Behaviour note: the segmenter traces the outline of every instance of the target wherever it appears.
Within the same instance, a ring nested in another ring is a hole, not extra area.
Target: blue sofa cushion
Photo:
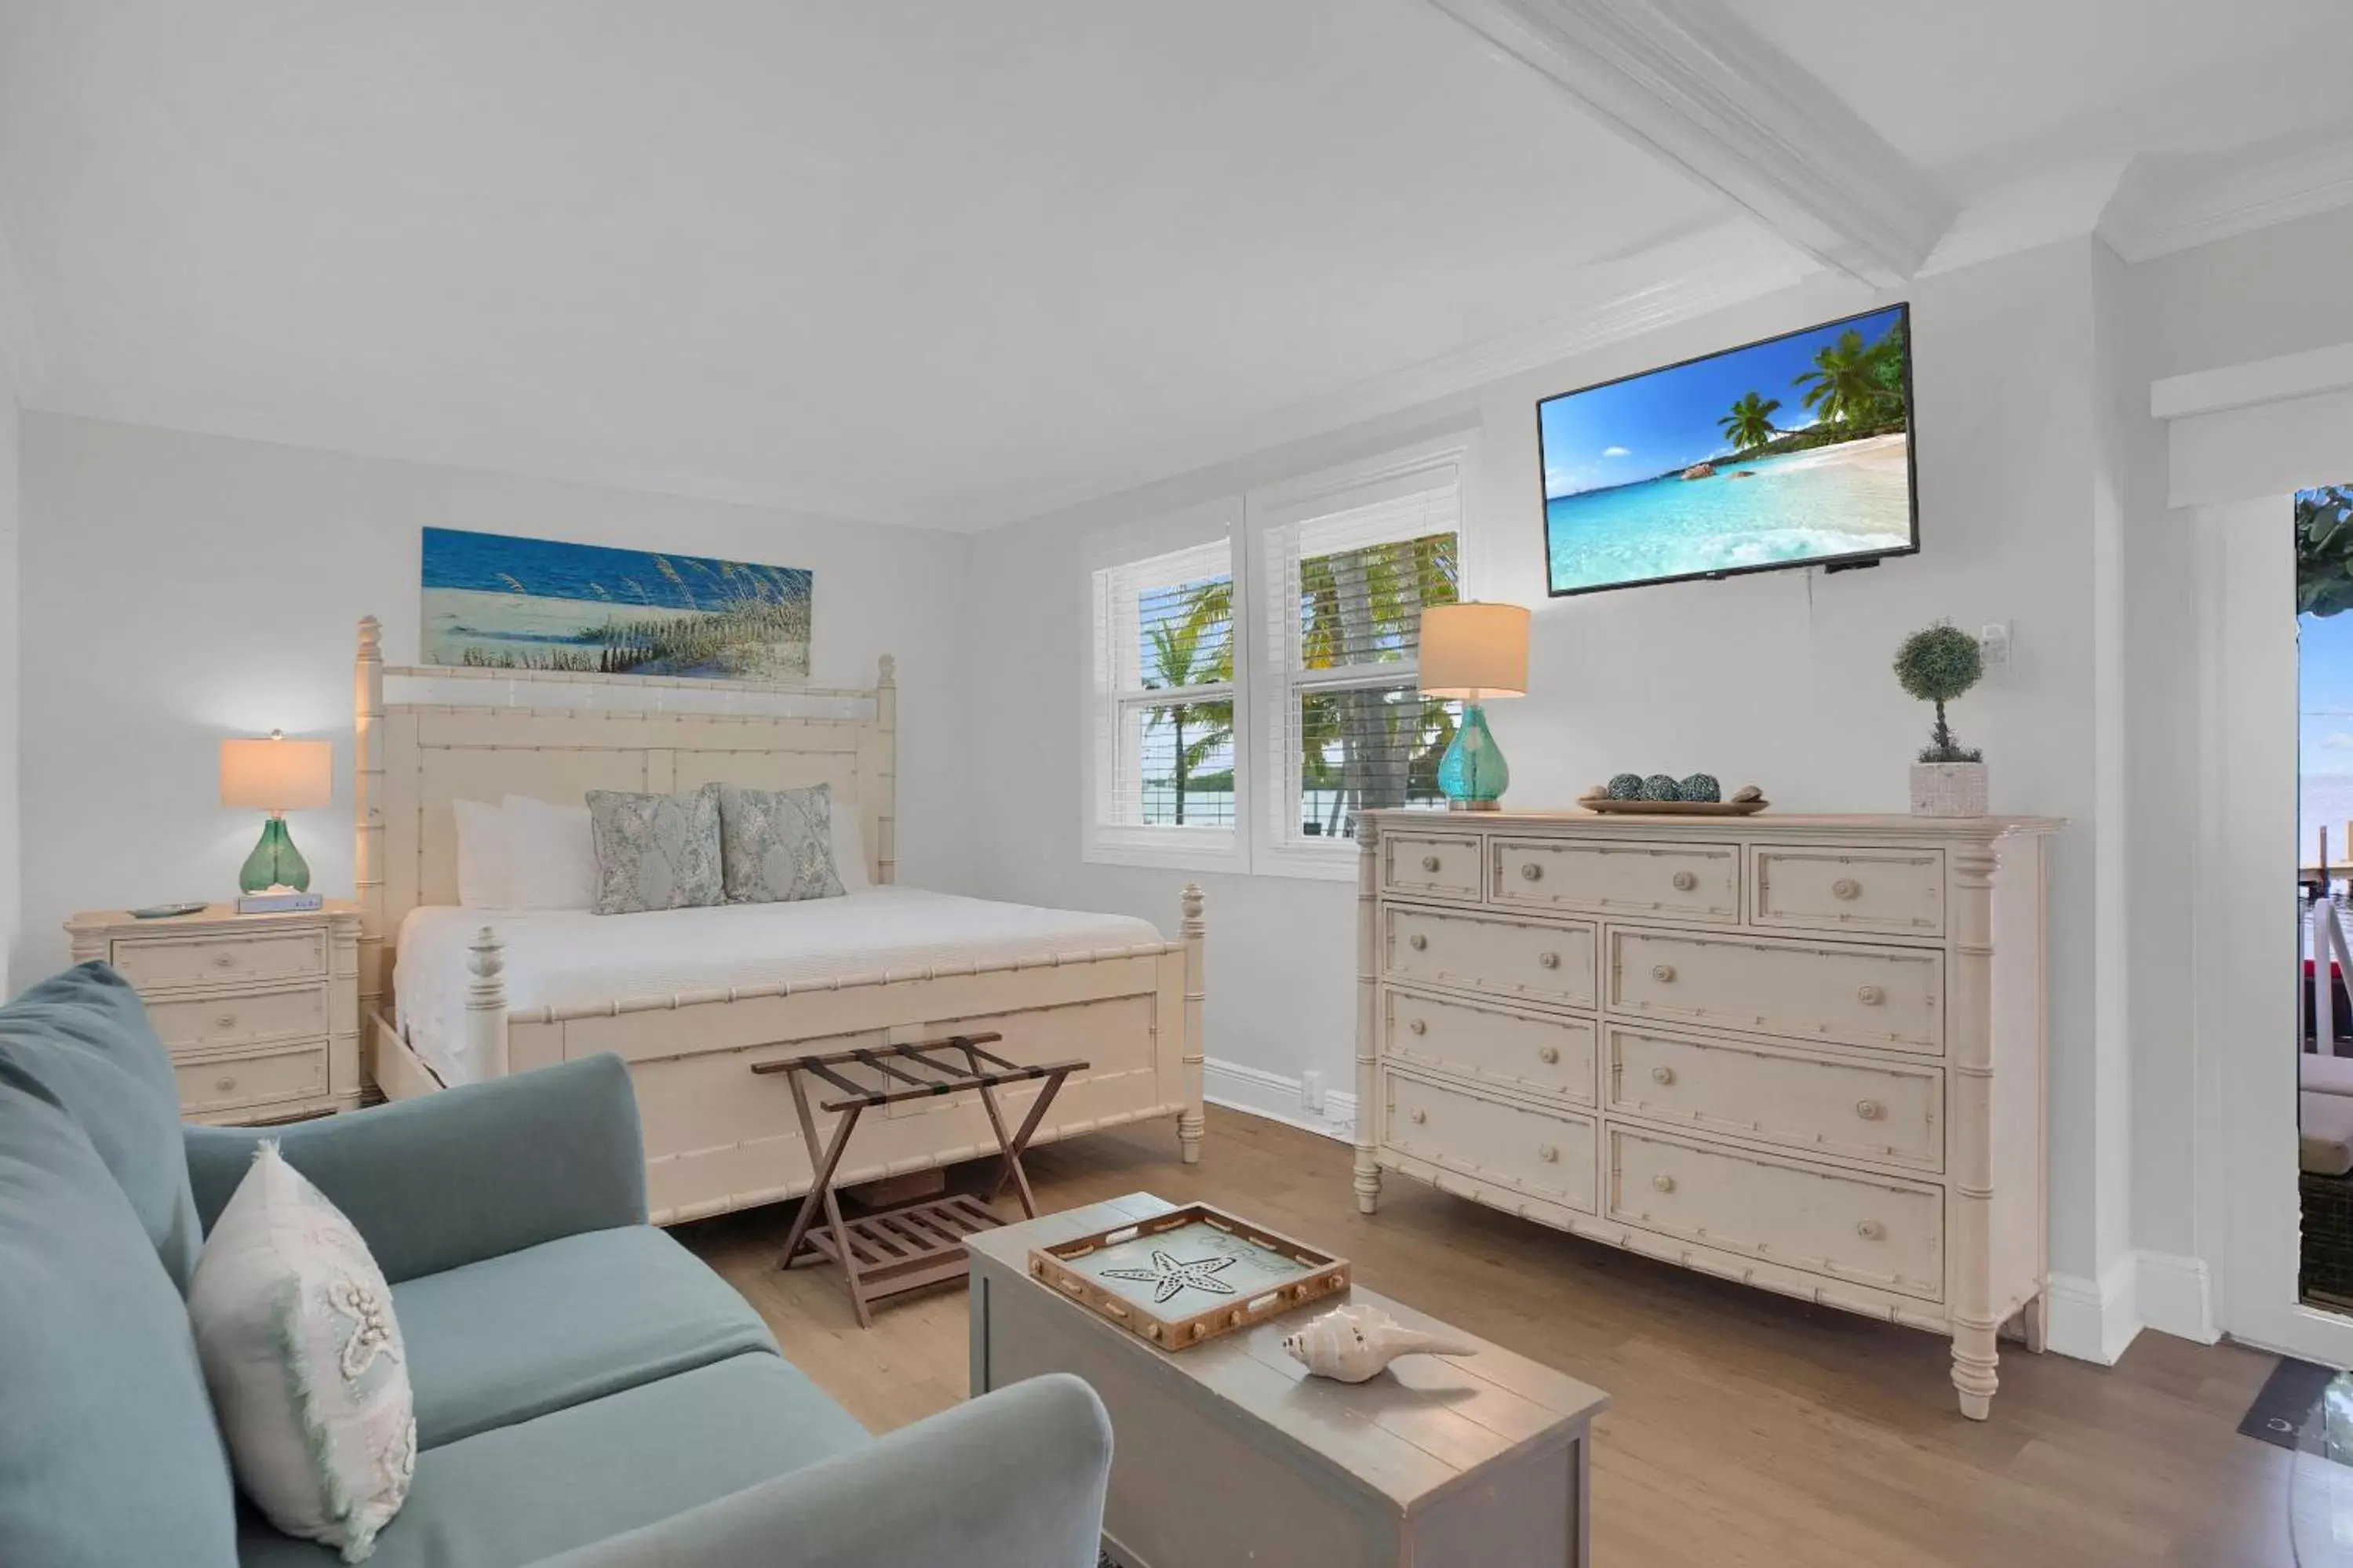
[[[236,1562],[233,1489],[180,1291],[158,1259],[153,1238],[83,1129],[48,1099],[0,1082],[0,1563],[75,1568],[165,1563],[222,1568]]]
[[[723,1279],[661,1230],[638,1226],[587,1232],[401,1283],[394,1289],[395,1310],[407,1346],[420,1447],[433,1447],[750,1352],[777,1350],[761,1319]]]
[[[105,963],[91,962],[52,976],[0,1008],[0,1087],[49,1101],[79,1124],[145,1230],[174,1284],[185,1295],[203,1241],[181,1138],[177,1089],[168,1053],[147,1019],[143,1006],[130,984]]]
[[[734,1357],[606,1397],[420,1452],[408,1502],[380,1535],[368,1568],[500,1568],[521,1565],[650,1523],[871,1441],[860,1427],[790,1364],[772,1354],[757,1352]],[[277,1534],[256,1517],[240,1521],[239,1560],[249,1568],[324,1568],[339,1561],[329,1549]],[[792,1543],[778,1542],[777,1561],[786,1561]]]

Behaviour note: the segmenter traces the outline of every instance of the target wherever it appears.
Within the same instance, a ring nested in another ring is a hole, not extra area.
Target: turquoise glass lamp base
[[[1486,724],[1481,704],[1466,703],[1455,736],[1440,761],[1437,781],[1451,810],[1495,810],[1510,779],[1505,761]]]
[[[283,818],[272,816],[267,822],[261,837],[243,865],[239,879],[239,890],[252,895],[278,886],[300,891],[308,890],[311,868],[294,847]]]

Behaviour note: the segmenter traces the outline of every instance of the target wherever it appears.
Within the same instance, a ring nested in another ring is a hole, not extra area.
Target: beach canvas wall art
[[[1546,400],[1538,405],[1549,588],[1552,595],[1907,552],[1917,547],[1911,441],[1908,308],[1899,305]]]
[[[423,531],[423,658],[427,664],[741,681],[797,681],[808,677],[813,574],[807,570],[427,527]]]

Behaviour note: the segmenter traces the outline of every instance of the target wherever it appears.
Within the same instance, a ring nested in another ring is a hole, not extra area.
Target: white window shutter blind
[[[1234,827],[1234,699],[1231,548],[1223,539],[1135,562],[1103,568],[1094,574],[1093,686],[1096,821],[1100,830],[1212,830],[1229,840]]]

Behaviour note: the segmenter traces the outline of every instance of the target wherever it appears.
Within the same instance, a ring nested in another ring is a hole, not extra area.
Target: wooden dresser
[[[75,961],[105,960],[134,985],[174,1060],[184,1117],[192,1121],[248,1123],[281,1121],[355,1108],[360,1100],[357,942],[361,921],[357,904],[332,900],[315,912],[242,916],[226,905],[175,918],[140,921],[119,910],[77,914],[67,925]]]
[[[1525,1217],[1709,1273],[1949,1335],[1961,1412],[1982,1420],[1996,1388],[1996,1333],[2013,1319],[2031,1349],[2041,1349],[2047,1287],[2045,844],[2056,819],[1759,816],[1747,818],[1377,811],[1360,818],[1357,1205],[1374,1213],[1386,1170]]]

